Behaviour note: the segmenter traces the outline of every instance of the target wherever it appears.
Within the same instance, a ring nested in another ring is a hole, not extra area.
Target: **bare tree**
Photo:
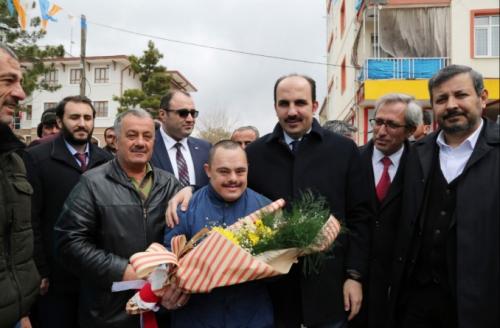
[[[200,138],[205,140],[213,144],[221,140],[226,139],[230,139],[233,129],[235,125],[236,121],[228,117],[227,110],[221,109],[211,112],[204,112],[202,116],[198,119],[197,126],[197,133]]]

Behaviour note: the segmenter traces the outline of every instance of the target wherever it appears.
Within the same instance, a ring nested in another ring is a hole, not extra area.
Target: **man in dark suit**
[[[71,96],[63,99],[56,108],[57,121],[61,129],[60,135],[52,141],[28,149],[25,159],[28,174],[28,178],[34,189],[32,200],[32,218],[35,235],[35,261],[43,279],[40,289],[41,296],[38,301],[38,319],[40,327],[77,327],[77,314],[79,281],[65,269],[64,263],[59,263],[53,255],[53,228],[68,194],[78,182],[81,174],[85,171],[102,164],[112,158],[108,153],[93,145],[89,142],[93,132],[95,113],[92,103],[89,98],[78,96]]]
[[[161,100],[159,112],[159,120],[163,123],[156,133],[154,151],[151,161],[154,166],[174,174],[183,186],[192,186],[196,189],[205,185],[208,183],[208,178],[202,166],[207,162],[208,155],[211,145],[206,141],[199,139],[190,136],[194,128],[195,120],[199,113],[195,108],[194,102],[189,94],[178,90],[174,90],[167,93]]]
[[[414,102],[413,97],[403,94],[387,94],[379,99],[376,104],[374,118],[370,120],[373,128],[373,139],[367,144],[360,148],[361,153],[364,163],[368,166],[370,178],[368,183],[372,192],[372,207],[376,210],[375,220],[370,223],[371,240],[369,270],[363,290],[363,302],[359,316],[355,320],[353,327],[383,327],[387,323],[388,305],[388,291],[390,284],[391,267],[396,235],[396,227],[400,219],[401,201],[404,169],[409,148],[408,139],[422,120],[422,108]]]
[[[397,306],[393,310],[397,327],[468,327],[483,328],[500,326],[500,219],[500,140],[499,125],[481,116],[487,102],[488,94],[484,87],[482,76],[467,66],[451,65],[440,70],[429,82],[429,91],[434,114],[441,129],[414,143],[406,164],[401,221],[398,227],[391,298]]]
[[[298,265],[294,265],[290,273],[270,284],[270,289],[275,315],[275,326],[280,327],[300,327],[302,323],[310,327],[343,327],[359,312],[362,296],[362,282],[366,273],[369,239],[368,223],[372,216],[366,180],[366,176],[357,147],[353,141],[323,129],[313,117],[318,108],[315,90],[315,82],[310,77],[293,74],[279,78],[274,86],[275,109],[279,122],[272,133],[266,135],[252,143],[246,148],[250,166],[248,180],[248,186],[263,194],[272,200],[283,198],[290,204],[308,190],[325,198],[332,214],[346,225],[349,232],[339,237],[333,250],[327,254],[319,272],[304,275]]]

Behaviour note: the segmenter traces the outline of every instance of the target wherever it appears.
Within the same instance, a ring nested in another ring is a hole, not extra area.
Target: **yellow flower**
[[[248,234],[248,238],[250,241],[253,247],[255,245],[259,242],[260,238],[259,235],[253,232],[249,232]]]
[[[233,232],[228,230],[221,227],[215,226],[217,227],[213,227],[212,230],[219,233],[226,238],[236,245],[239,246],[240,246],[238,240]]]

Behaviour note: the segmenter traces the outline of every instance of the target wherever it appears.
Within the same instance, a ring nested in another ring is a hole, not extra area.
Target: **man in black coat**
[[[392,309],[398,327],[468,327],[483,328],[500,326],[500,219],[500,138],[499,125],[481,117],[489,94],[484,88],[482,76],[467,66],[450,65],[439,71],[428,83],[434,114],[441,129],[414,143],[406,165],[401,222],[399,226],[391,294],[392,303],[398,305]]]
[[[78,182],[82,173],[106,162],[113,157],[90,142],[94,126],[95,111],[91,101],[87,97],[74,96],[63,99],[58,105],[56,110],[57,120],[61,130],[60,135],[52,141],[28,149],[25,159],[29,180],[33,187],[34,191],[32,199],[32,219],[35,235],[35,261],[42,277],[42,283],[40,289],[41,296],[37,303],[38,320],[41,327],[76,327],[79,284],[79,280],[68,272],[64,264],[57,261],[53,253],[53,228],[62,208],[63,204],[71,190]]]
[[[372,192],[371,195],[372,205],[376,212],[375,220],[370,223],[371,240],[369,270],[365,282],[363,290],[363,301],[360,314],[354,320],[354,327],[384,327],[387,322],[389,308],[388,303],[388,291],[390,284],[391,269],[397,225],[400,219],[401,203],[404,170],[409,149],[408,139],[422,120],[422,108],[415,103],[413,97],[403,94],[387,94],[379,99],[376,104],[374,118],[370,120],[373,128],[373,139],[367,144],[360,148],[362,159],[368,167],[370,176],[368,183]]]
[[[246,148],[250,164],[248,180],[248,186],[273,200],[284,198],[289,205],[299,198],[303,192],[310,190],[315,194],[325,197],[332,214],[344,223],[349,231],[339,237],[332,252],[327,254],[319,273],[304,275],[298,265],[294,265],[290,273],[270,284],[270,290],[275,312],[275,326],[280,327],[300,327],[302,323],[310,327],[346,327],[348,319],[352,319],[359,311],[362,295],[362,282],[366,273],[368,255],[369,235],[368,221],[372,219],[372,215],[366,183],[367,173],[362,164],[358,149],[353,141],[323,129],[313,117],[318,107],[315,92],[315,81],[308,77],[294,74],[282,77],[276,82],[274,90],[275,102],[275,110],[279,121],[273,132],[255,141]]]

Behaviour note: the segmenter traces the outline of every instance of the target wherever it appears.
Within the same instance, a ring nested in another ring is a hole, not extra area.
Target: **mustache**
[[[146,147],[144,146],[138,145],[133,146],[130,150],[131,152],[142,153],[146,153],[147,151]]]
[[[295,122],[302,121],[302,118],[301,118],[297,116],[288,116],[285,120],[285,122]]]
[[[462,115],[464,116],[466,115],[462,112],[457,110],[455,110],[447,112],[447,114],[443,116],[443,120],[445,120],[449,118],[460,116]]]
[[[242,183],[234,182],[231,182],[227,183],[223,183],[222,186],[225,187],[241,187],[242,185]]]

